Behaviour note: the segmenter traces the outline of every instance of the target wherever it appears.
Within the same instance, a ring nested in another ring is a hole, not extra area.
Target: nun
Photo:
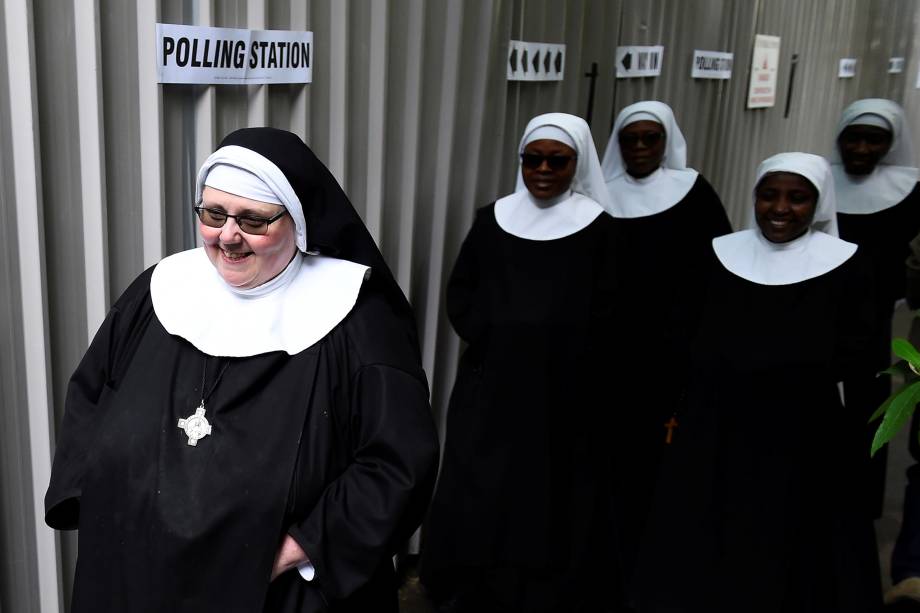
[[[589,127],[580,117],[552,112],[531,119],[518,148],[520,167],[515,192],[479,210],[460,251],[447,287],[447,312],[454,329],[468,345],[461,358],[449,405],[442,471],[428,522],[419,575],[430,594],[445,611],[571,612],[599,610],[595,592],[611,575],[595,554],[605,540],[596,529],[607,529],[601,511],[603,480],[598,477],[598,437],[604,436],[600,421],[607,408],[598,402],[598,352],[603,349],[601,325],[608,321],[614,277],[610,264],[610,217],[604,213],[607,195]]]
[[[680,394],[680,377],[662,377],[657,366],[662,355],[679,355],[684,352],[697,321],[702,289],[699,279],[709,260],[711,239],[732,231],[721,200],[705,178],[686,164],[686,143],[669,106],[659,101],[644,101],[625,107],[617,117],[602,163],[615,229],[618,260],[624,263],[620,271],[621,298],[617,306],[614,325],[616,351],[612,352],[610,370],[619,377],[611,402],[617,412],[616,443],[613,447],[616,479],[617,522],[621,529],[620,552],[625,580],[632,576],[656,479],[661,451],[673,439],[675,423],[671,418]],[[647,401],[654,390],[654,402]]]
[[[845,109],[838,125],[836,145],[832,165],[838,198],[838,219],[841,237],[861,246],[871,260],[877,283],[877,328],[879,333],[872,350],[875,360],[868,372],[845,382],[844,391],[847,404],[869,416],[890,394],[889,376],[876,377],[875,373],[890,365],[891,324],[895,302],[905,297],[905,261],[910,253],[909,243],[920,230],[920,190],[909,128],[903,110],[893,101],[882,99],[864,99],[855,102]],[[868,512],[874,517],[880,517],[884,497],[886,446],[872,461],[872,474],[867,487]],[[874,424],[866,437],[870,440],[875,428]]]
[[[45,506],[45,522],[55,529],[80,531],[71,609],[72,613],[246,612],[398,611],[392,556],[421,521],[435,480],[438,448],[411,310],[365,227],[332,175],[295,134],[268,128],[250,128],[230,133],[198,171],[195,208],[203,247],[171,255],[141,274],[114,304],[70,381]]]
[[[872,520],[859,507],[861,491],[852,484],[868,451],[863,439],[865,416],[842,405],[837,383],[850,373],[862,370],[874,332],[871,293],[852,290],[871,286],[871,271],[858,246],[838,238],[831,168],[822,157],[804,153],[781,153],[765,160],[756,172],[753,221],[748,229],[714,239],[702,320],[686,362],[663,355],[667,367],[691,374],[677,417],[681,424],[665,454],[647,542],[641,557],[641,612],[870,613],[881,610],[881,587]]]

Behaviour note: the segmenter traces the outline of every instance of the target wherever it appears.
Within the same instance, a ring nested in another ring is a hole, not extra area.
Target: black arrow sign
[[[518,54],[517,48],[513,48],[511,52],[509,60],[512,73],[517,72],[517,61],[518,63],[517,52]]]
[[[527,51],[525,48],[522,52],[521,58],[522,64],[522,68],[525,73],[528,71],[528,62]]]
[[[555,69],[556,73],[562,73],[562,67],[563,55],[561,51],[557,51],[555,59]]]
[[[632,63],[632,52],[627,52],[622,59],[621,63],[626,71],[630,70]]]
[[[552,56],[551,50],[546,50],[544,57],[544,72],[548,74],[550,71],[551,66]]]
[[[532,65],[535,73],[539,73],[539,68],[540,64],[539,59],[540,55],[540,51],[538,49],[534,54],[532,60]]]

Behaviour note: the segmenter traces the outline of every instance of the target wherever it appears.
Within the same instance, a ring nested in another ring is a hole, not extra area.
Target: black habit
[[[433,485],[438,448],[411,313],[359,218],[327,170],[295,135],[271,129],[248,129],[231,134],[222,144],[248,147],[274,162],[285,174],[302,202],[313,247],[372,267],[372,277],[364,285],[352,311],[319,342],[293,356],[280,351],[238,358],[211,357],[164,329],[153,308],[150,292],[151,269],[142,274],[115,303],[70,382],[46,503],[46,522],[56,529],[79,529],[79,549],[71,613],[377,612],[398,610],[392,556],[421,520]],[[273,559],[286,532],[300,544],[317,571],[311,583],[292,570],[269,582]],[[176,422],[191,415],[202,397],[202,370],[213,433],[191,447]],[[226,333],[246,335],[247,321]]]
[[[571,235],[552,240],[530,240],[511,235],[497,225],[493,204],[480,210],[461,250],[447,287],[447,308],[451,323],[468,346],[462,356],[450,402],[442,471],[429,518],[421,568],[422,580],[436,598],[459,596],[470,611],[588,611],[598,587],[607,596],[610,583],[598,583],[596,575],[613,576],[593,548],[602,546],[609,524],[603,516],[600,484],[606,479],[599,456],[606,453],[607,441],[599,397],[599,351],[603,351],[601,326],[607,323],[614,282],[610,236],[612,218],[602,213],[589,225]]]
[[[814,278],[787,285],[759,285],[730,273],[714,257],[705,308],[689,362],[662,356],[664,373],[689,372],[687,391],[677,415],[680,424],[663,456],[661,476],[640,569],[642,613],[873,613],[881,604],[878,558],[872,522],[861,508],[862,491],[856,486],[869,450],[863,439],[865,416],[841,404],[837,381],[864,368],[874,332],[872,292],[853,292],[854,287],[871,287],[871,273],[860,251],[836,269]]]
[[[617,416],[611,431],[613,460],[615,464],[615,521],[619,529],[620,557],[626,581],[632,577],[658,473],[658,463],[668,435],[667,425],[680,396],[686,371],[680,366],[697,325],[706,286],[701,281],[711,259],[713,238],[731,232],[731,226],[719,197],[709,183],[699,174],[691,190],[675,205],[657,214],[633,218],[615,218],[615,244],[620,264],[619,297],[614,312],[613,333],[607,358],[612,362],[608,370],[616,380],[610,382],[606,408]]]
[[[837,213],[840,238],[857,244],[869,257],[876,282],[876,328],[878,333],[870,350],[873,357],[870,367],[864,373],[848,378],[844,385],[844,398],[848,406],[868,417],[880,406],[891,392],[890,377],[886,375],[879,377],[875,374],[891,365],[891,335],[894,304],[905,296],[906,271],[905,262],[910,252],[909,243],[920,231],[920,182],[905,199],[891,207],[871,214]],[[887,445],[871,461],[872,468],[866,490],[868,512],[874,517],[881,517],[884,494]],[[871,441],[877,427],[877,422],[867,426],[866,441]]]

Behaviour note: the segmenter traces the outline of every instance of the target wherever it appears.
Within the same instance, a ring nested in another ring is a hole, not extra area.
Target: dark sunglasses
[[[265,235],[268,231],[269,225],[282,217],[288,213],[286,209],[269,218],[246,214],[242,215],[232,215],[220,210],[213,209],[195,205],[194,209],[202,223],[207,226],[217,228],[223,227],[228,218],[233,218],[242,232],[253,235]]]
[[[839,139],[842,144],[852,146],[858,145],[859,143],[864,142],[871,146],[878,146],[886,144],[892,141],[892,136],[888,133],[884,133],[874,132],[870,133],[856,132],[850,132],[844,131],[841,135]]]
[[[520,156],[522,166],[529,169],[534,170],[540,167],[545,160],[550,169],[554,171],[559,171],[565,169],[571,160],[576,159],[576,156],[561,155],[546,155],[531,153],[521,153]]]
[[[660,132],[647,132],[643,133],[619,133],[618,140],[621,146],[631,148],[636,146],[641,141],[647,147],[653,147],[660,143],[664,138],[664,133]]]

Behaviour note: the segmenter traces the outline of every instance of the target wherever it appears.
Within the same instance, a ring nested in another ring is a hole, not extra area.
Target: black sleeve
[[[142,319],[149,316],[151,309],[143,309],[143,305],[149,306],[149,285],[152,267],[136,279],[110,310],[69,382],[65,398],[63,422],[58,430],[50,482],[45,497],[45,521],[52,528],[64,530],[77,528],[79,517],[79,501],[84,470],[92,458],[93,442],[107,393],[117,384],[119,374],[127,359],[127,355],[140,337],[130,332],[142,324]]]
[[[880,335],[878,328],[877,302],[874,298],[876,291],[876,280],[873,275],[871,263],[860,247],[852,258],[843,265],[848,268],[846,280],[838,295],[835,353],[835,377],[839,380],[845,380],[856,377],[874,376],[878,370],[885,368],[886,364],[879,364],[875,358],[878,353],[875,349]]]
[[[290,528],[289,533],[301,546],[316,569],[318,582],[327,597],[334,600],[343,599],[368,582],[380,565],[388,560],[421,522],[433,489],[438,459],[438,441],[429,406],[427,388],[418,377],[392,366],[371,365],[362,368],[353,378],[348,414],[352,460],[342,474],[327,486],[319,500],[305,519]]]
[[[486,327],[482,310],[483,303],[482,288],[480,281],[481,261],[480,247],[483,240],[481,229],[481,217],[487,209],[484,209],[478,213],[477,219],[463,243],[448,282],[446,294],[446,308],[448,317],[455,330],[464,341],[471,343],[482,336]]]

